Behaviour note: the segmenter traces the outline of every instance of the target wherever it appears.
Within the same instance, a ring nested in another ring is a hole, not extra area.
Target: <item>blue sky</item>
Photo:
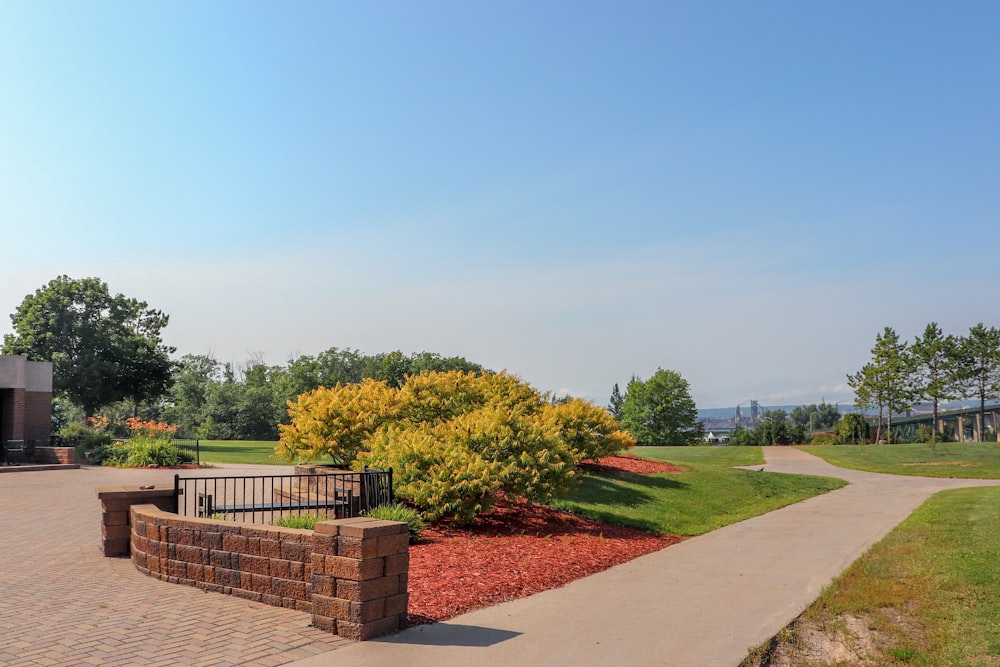
[[[3,232],[0,335],[22,298],[60,274],[101,277],[113,291],[142,299],[172,316],[164,339],[183,353],[209,353],[238,365],[254,355],[276,364],[335,346],[374,352],[427,350],[466,358],[520,375],[540,388],[606,401],[612,385],[668,367],[688,378],[698,407],[852,400],[844,377],[866,363],[877,332],[889,325],[910,340],[931,320],[958,335],[980,321],[996,326],[994,246],[1000,211],[1000,5],[993,2],[310,2],[7,2],[0,3],[0,228]]]

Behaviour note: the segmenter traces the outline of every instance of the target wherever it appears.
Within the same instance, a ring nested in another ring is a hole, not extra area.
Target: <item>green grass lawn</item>
[[[1000,479],[1000,443],[937,443],[933,445],[927,444],[859,445],[831,445],[799,447],[804,451],[822,458],[832,464],[841,467],[874,472],[935,477]]]
[[[204,463],[259,464],[268,465],[292,465],[283,460],[277,460],[270,458],[278,442],[260,441],[239,441],[201,440],[199,443],[200,461]],[[178,439],[173,442],[180,447],[194,453],[195,449],[195,441]]]
[[[841,575],[801,617],[830,633],[844,627],[847,616],[865,619],[865,627],[876,632],[877,655],[866,664],[891,665],[1000,665],[1000,487],[948,490],[935,495]],[[799,624],[794,624],[782,634],[795,646]]]
[[[579,488],[567,497],[556,502],[556,507],[607,523],[630,526],[654,532],[688,536],[701,534],[805,499],[844,486],[845,481],[828,478],[739,470],[730,466],[762,464],[764,460],[759,447],[643,447],[633,450],[637,455],[690,467],[686,472],[649,475],[604,475],[586,474]]]

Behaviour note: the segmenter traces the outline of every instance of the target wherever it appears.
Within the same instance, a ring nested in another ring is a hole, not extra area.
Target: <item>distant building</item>
[[[727,429],[726,431],[707,431],[705,437],[705,441],[710,444],[728,444],[730,441],[730,433]]]
[[[51,419],[53,366],[51,362],[33,362],[21,356],[0,355],[0,442],[17,441],[33,441],[41,445],[48,445]]]

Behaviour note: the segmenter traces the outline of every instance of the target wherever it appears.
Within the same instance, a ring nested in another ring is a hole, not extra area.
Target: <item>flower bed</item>
[[[443,524],[424,530],[423,541],[410,547],[409,616],[411,625],[441,621],[472,610],[519,598],[560,586],[678,542],[683,538],[666,535],[656,535],[628,528],[607,525],[555,510],[548,506],[504,503],[469,528],[453,528]],[[682,469],[667,464],[629,457],[604,457],[587,466],[600,471],[625,471],[646,474],[657,472],[675,472]]]

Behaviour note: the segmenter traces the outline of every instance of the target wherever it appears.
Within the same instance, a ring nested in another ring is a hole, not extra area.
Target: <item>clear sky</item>
[[[100,277],[115,292],[144,300],[172,317],[163,337],[181,353],[209,353],[238,365],[254,355],[274,364],[335,346],[369,353],[431,351],[514,372],[536,386],[606,402],[612,386],[666,367],[688,378],[698,407],[851,401],[844,377],[866,363],[877,332],[887,325],[909,340],[933,319],[948,333],[963,334],[978,321],[1000,326],[995,290],[1000,202],[1000,3],[992,1],[684,2],[581,1],[425,2],[152,2],[5,0],[0,9],[0,336],[23,298],[60,274]]]

